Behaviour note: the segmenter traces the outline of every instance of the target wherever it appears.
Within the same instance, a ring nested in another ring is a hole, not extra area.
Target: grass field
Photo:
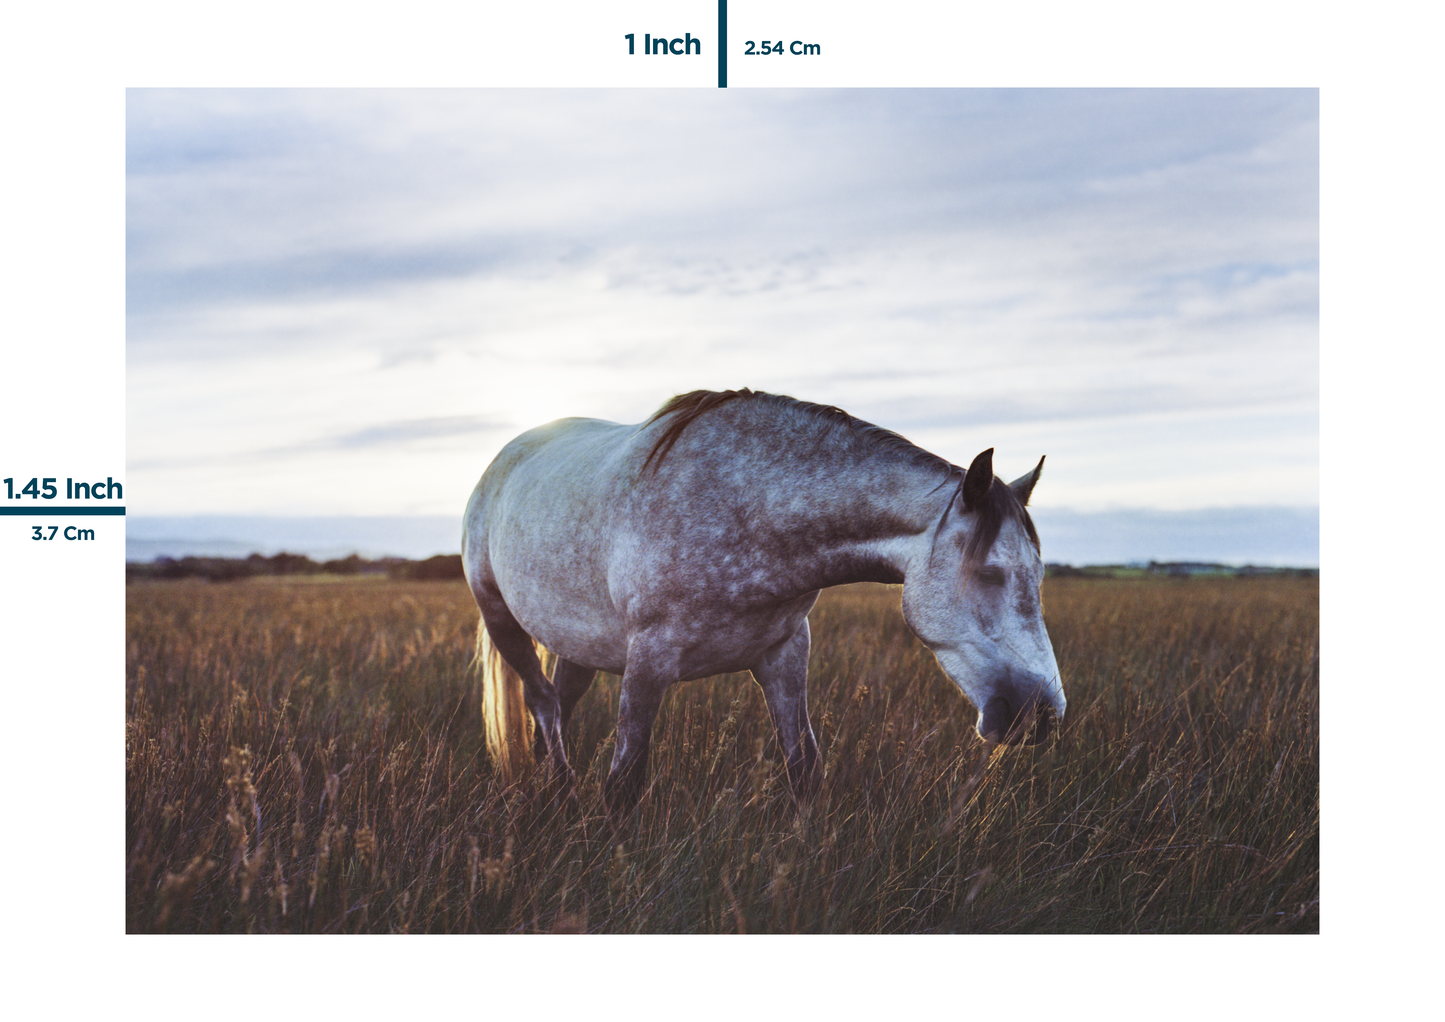
[[[864,585],[825,592],[814,614],[809,704],[827,770],[822,792],[804,812],[794,810],[760,692],[746,674],[690,683],[671,689],[654,732],[651,786],[633,817],[617,829],[604,816],[600,789],[611,751],[618,679],[604,675],[578,706],[567,740],[580,781],[578,806],[560,810],[533,796],[531,782],[501,786],[485,757],[471,657],[478,614],[463,583],[370,581],[137,582],[127,587],[126,906],[128,932],[1102,932],[1319,932],[1319,634],[1316,578],[1056,579],[1045,582],[1046,616],[1069,698],[1069,717],[1057,740],[1035,748],[990,750],[973,732],[975,713],[900,619],[897,589]]]

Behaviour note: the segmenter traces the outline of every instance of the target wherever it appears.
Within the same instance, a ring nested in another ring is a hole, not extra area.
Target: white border
[[[1434,915],[1432,792],[1418,790],[1431,774],[1424,724],[1435,668],[1422,643],[1433,631],[1420,556],[1436,485],[1421,453],[1430,449],[1438,326],[1420,307],[1438,279],[1437,261],[1424,258],[1440,224],[1433,37],[1414,4],[1377,3],[1367,15],[1295,2],[1135,3],[768,3],[769,18],[827,43],[829,73],[793,85],[1321,86],[1323,115],[1322,496],[1325,656],[1325,890],[1322,937],[1278,940],[859,938],[750,942],[600,939],[573,948],[493,938],[325,941],[124,937],[119,672],[124,640],[120,555],[55,571],[1,545],[8,717],[5,871],[12,881],[11,1003],[93,1009],[123,1004],[231,1017],[264,1012],[499,1010],[584,1011],[591,1017],[845,1012],[845,1017],[936,1011],[1165,1013],[1188,1018],[1361,1010],[1388,1015],[1422,995]],[[124,465],[124,88],[128,86],[599,86],[678,83],[637,80],[598,44],[663,4],[413,2],[405,7],[295,1],[236,4],[161,3],[29,5],[7,13],[4,37],[4,348],[3,453],[7,463]],[[729,40],[743,39],[764,0],[731,2]],[[732,61],[729,84],[784,84]]]

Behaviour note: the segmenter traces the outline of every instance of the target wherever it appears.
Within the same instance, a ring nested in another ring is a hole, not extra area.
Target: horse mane
[[[723,403],[736,398],[767,396],[744,387],[740,390],[717,391],[699,390],[677,395],[665,402],[643,425],[650,425],[668,415],[675,416],[651,447],[644,462],[642,471],[646,473],[649,469],[655,473],[658,467],[686,428],[701,415]]]
[[[649,450],[643,469],[655,470],[689,425],[703,415],[722,404],[738,399],[758,402],[768,407],[788,410],[845,429],[881,449],[903,455],[915,463],[947,472],[963,472],[959,467],[915,445],[899,434],[856,417],[834,406],[802,401],[793,397],[742,388],[738,390],[717,391],[699,390],[677,395],[663,404],[643,425],[649,425],[668,416],[674,416]]]
[[[665,402],[643,425],[649,425],[667,417],[672,418],[648,451],[642,471],[655,471],[690,424],[722,404],[737,400],[759,402],[768,407],[789,410],[848,431],[881,450],[906,458],[912,463],[947,473],[944,484],[957,479],[954,503],[962,504],[962,491],[965,469],[917,446],[899,434],[856,417],[837,407],[798,400],[789,396],[742,388],[738,390],[715,391],[699,390],[677,395]],[[1007,484],[995,477],[979,506],[971,510],[977,512],[978,520],[965,550],[965,558],[971,562],[981,560],[992,547],[1006,519],[1019,518],[1034,546],[1040,547],[1036,530],[1026,509]]]

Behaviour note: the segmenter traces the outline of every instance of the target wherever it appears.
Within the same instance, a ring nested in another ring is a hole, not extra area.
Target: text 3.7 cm
[[[95,530],[80,528],[73,526],[66,526],[62,533],[59,526],[47,526],[33,526],[31,539],[35,541],[47,541],[54,540],[59,532],[66,540],[77,541],[92,541],[96,539]]]

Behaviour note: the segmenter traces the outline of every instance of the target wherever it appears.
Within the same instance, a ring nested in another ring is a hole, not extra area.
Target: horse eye
[[[1005,583],[1005,576],[1004,572],[1001,568],[993,567],[985,567],[980,569],[977,574],[980,581],[986,585],[996,587],[1002,587]]]

